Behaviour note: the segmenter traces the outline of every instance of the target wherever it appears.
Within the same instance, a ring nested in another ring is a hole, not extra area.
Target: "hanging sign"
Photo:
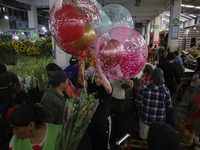
[[[17,30],[29,30],[29,28],[28,21],[26,21],[17,19],[15,20],[16,22],[16,26]]]
[[[180,22],[178,18],[174,18],[173,21],[172,21],[174,25],[178,25],[179,23]]]
[[[155,25],[155,29],[159,29],[159,25]]]

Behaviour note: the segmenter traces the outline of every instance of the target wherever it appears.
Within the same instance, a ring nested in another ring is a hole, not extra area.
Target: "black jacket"
[[[162,63],[157,66],[157,68],[159,68],[163,70],[165,82],[165,84],[168,88],[168,85],[171,86],[175,84],[174,79],[175,78],[177,84],[180,84],[181,82],[180,71],[178,67],[176,67],[178,66],[172,63],[168,63],[168,62],[166,63]]]

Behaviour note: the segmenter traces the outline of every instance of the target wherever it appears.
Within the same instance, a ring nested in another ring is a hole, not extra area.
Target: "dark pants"
[[[0,102],[0,138],[3,138],[5,135],[4,136],[5,132],[5,117],[8,110],[9,109],[13,107],[13,99],[11,98],[7,100],[5,100]]]
[[[102,127],[99,131],[98,129],[98,125],[95,125],[97,124],[91,122],[88,127],[88,131],[91,139],[92,146],[92,150],[109,150],[108,146],[110,133],[109,124],[110,124],[108,120],[105,123],[105,127],[107,127],[103,129]]]
[[[165,83],[165,84],[169,90],[170,91],[171,99],[172,99],[174,91],[174,84],[169,84]]]
[[[111,107],[111,111],[112,125],[111,138],[112,140],[121,138],[122,136],[121,131],[123,123],[124,107],[125,100],[123,99],[117,99],[113,97],[112,96]]]
[[[182,85],[181,85],[177,92],[178,97],[177,98],[178,101],[182,101]]]
[[[165,122],[166,123],[170,125],[176,130],[175,125],[175,117],[174,112],[172,107],[170,110],[170,111],[167,112]]]
[[[111,111],[112,125],[111,138],[113,139],[117,138],[118,139],[122,137],[121,130],[122,130],[123,120],[124,110],[124,106],[125,100],[123,99],[117,99],[113,97],[112,96],[111,107]]]

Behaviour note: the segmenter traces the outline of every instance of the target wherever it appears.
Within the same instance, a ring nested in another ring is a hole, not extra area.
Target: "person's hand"
[[[132,80],[128,80],[127,83],[127,84],[128,87],[132,87],[133,85],[133,81]]]
[[[82,72],[84,72],[85,66],[85,62],[81,57],[79,60],[80,66],[81,73]]]
[[[42,80],[41,86],[44,87],[48,84],[47,82],[43,81]]]
[[[180,84],[176,86],[178,87],[177,88],[176,92],[178,92],[178,91],[181,86],[181,84]]]
[[[101,69],[100,66],[95,66],[95,68],[96,72],[100,74],[101,73]]]

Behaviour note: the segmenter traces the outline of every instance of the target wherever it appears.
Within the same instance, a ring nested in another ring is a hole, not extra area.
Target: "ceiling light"
[[[179,18],[182,20],[186,21],[188,20],[182,17]]]
[[[194,19],[184,14],[179,14],[182,16],[190,19]]]
[[[189,32],[191,30],[187,29],[186,32]]]
[[[192,14],[189,14],[189,16],[196,18],[196,16]]]
[[[195,30],[196,30],[196,27],[192,28]]]
[[[41,28],[44,30],[46,30],[44,26]]]
[[[185,5],[185,7],[192,8],[196,7],[195,6],[191,5]]]
[[[45,32],[47,32],[46,28],[44,31]]]
[[[182,7],[185,7],[185,4],[181,4]]]
[[[200,6],[197,6],[194,8],[199,9],[200,9]]]
[[[23,34],[24,34],[24,32],[20,33]]]
[[[185,22],[187,20],[179,19],[183,22]]]
[[[4,17],[7,21],[9,17],[6,15]]]

